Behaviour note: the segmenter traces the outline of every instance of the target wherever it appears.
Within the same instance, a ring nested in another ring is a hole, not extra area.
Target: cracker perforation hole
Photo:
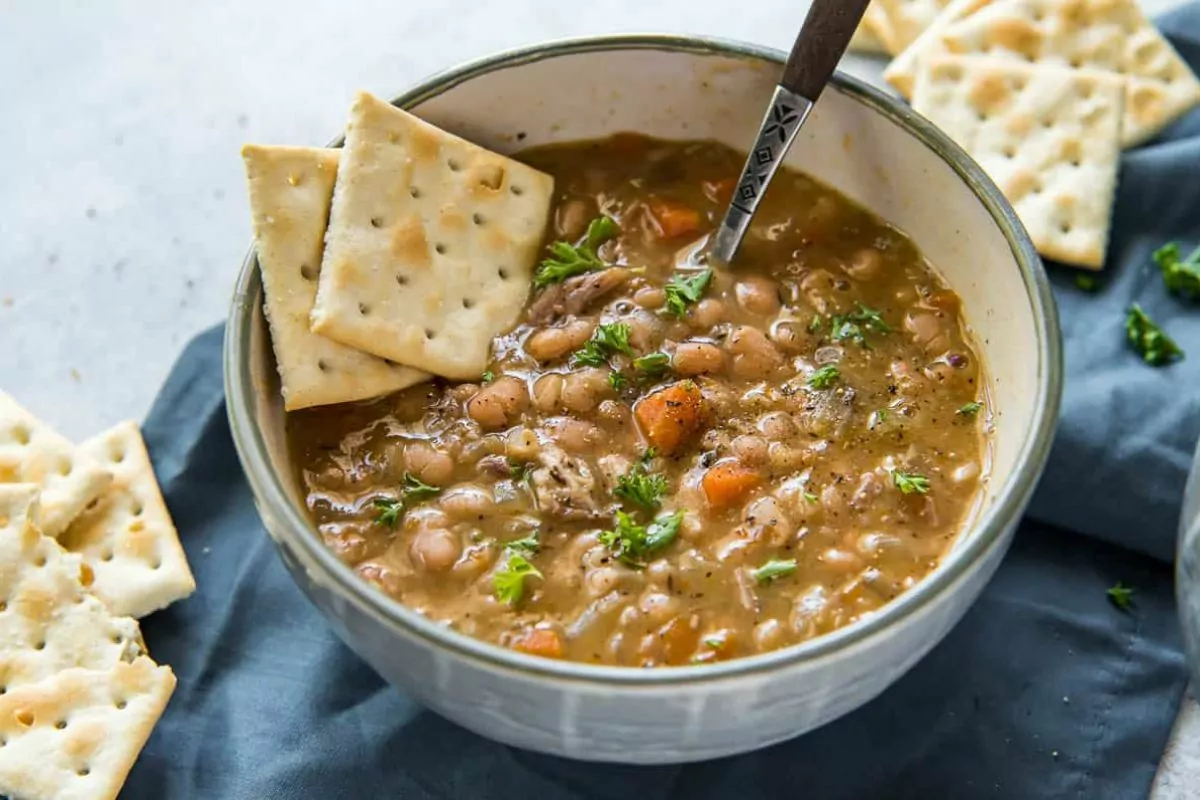
[[[436,253],[440,255],[444,255],[447,249],[445,243],[436,243],[434,248]]]
[[[1068,223],[1061,223],[1059,226],[1060,232],[1064,234],[1068,234],[1072,231],[1072,226]]]
[[[126,700],[122,699],[118,699],[114,704],[115,708],[119,710],[124,710],[127,706]]]
[[[151,561],[150,565],[151,569],[156,570],[160,569],[163,564],[161,558],[156,558]]]
[[[502,267],[498,269],[498,275],[501,280],[509,280],[509,274],[506,268]]]
[[[135,500],[133,504],[131,509],[131,513],[135,516],[141,516],[144,512],[144,504],[139,500]]]
[[[358,303],[358,309],[361,315],[364,316],[368,315],[370,313],[370,309],[368,305],[364,303]]]
[[[110,457],[113,463],[122,463],[125,458],[125,454],[123,450],[117,449],[110,453]]]
[[[70,474],[73,468],[72,461],[68,458],[64,458],[59,464],[58,469],[60,476],[66,476]]]
[[[122,636],[118,633],[114,633],[110,637],[110,641],[114,644],[122,644],[123,640]]]
[[[90,769],[86,766],[82,766],[77,771],[77,775],[80,777],[87,777],[90,773]]]
[[[113,551],[110,549],[106,549],[101,552],[100,556],[101,560],[107,562],[113,560]]]
[[[458,172],[461,168],[460,163],[454,158],[449,158],[446,163],[448,168],[453,172]]]
[[[382,228],[384,224],[384,220],[380,217],[371,217],[370,222],[371,226],[375,228]]]
[[[486,221],[483,215],[479,213],[472,213],[472,219],[473,223],[477,226],[481,226],[485,224]]]
[[[409,193],[412,198],[416,199],[422,196],[421,190],[415,186],[411,186],[409,189]]]
[[[523,187],[513,184],[510,187],[510,191],[513,195],[518,196],[523,195],[524,191]]]
[[[22,445],[28,445],[31,440],[31,431],[26,427],[22,425],[17,425],[12,430],[12,435],[17,444]]]
[[[323,359],[318,359],[317,364],[319,370],[323,372],[329,372],[330,368],[329,364]]]
[[[300,268],[300,273],[303,280],[310,281],[314,281],[317,277],[317,272],[310,264],[303,264]]]
[[[44,567],[47,562],[47,558],[45,554],[41,552],[39,552],[34,559],[34,565],[39,568]]]
[[[424,330],[424,335],[426,339],[430,340],[434,339],[436,335],[436,331],[429,329]]]
[[[408,279],[405,275],[397,274],[396,277],[397,284],[400,286],[406,286],[408,283]]]
[[[7,610],[7,603],[4,601],[0,601],[0,613],[1,613]]]
[[[474,301],[469,298],[462,298],[462,307],[465,309],[471,309],[474,305]]]
[[[46,646],[46,642],[43,640],[38,640],[34,645],[34,649],[37,651],[43,651]]]
[[[25,709],[20,709],[15,715],[16,721],[21,725],[25,727],[31,727],[35,721],[35,717],[32,711]]]
[[[65,730],[67,726],[66,720],[58,720],[55,724],[55,728],[58,730]]]

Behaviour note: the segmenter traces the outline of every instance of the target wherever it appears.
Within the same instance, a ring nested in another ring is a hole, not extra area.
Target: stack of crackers
[[[114,799],[174,690],[175,678],[169,667],[157,665],[148,655],[136,620],[194,592],[195,582],[154,475],[140,432],[134,423],[124,423],[76,447],[0,391],[0,793],[23,800]]]
[[[514,324],[526,301],[550,205],[554,181],[546,174],[451,135],[365,92],[354,99],[342,149],[248,145],[243,150],[265,307],[287,410],[364,399],[396,391],[436,375],[457,380],[480,379],[487,367],[492,339]]]
[[[1104,264],[1121,150],[1145,142],[1200,103],[1200,81],[1132,0],[877,0],[869,8],[855,45],[896,56],[883,75],[919,112],[941,128],[979,162],[1010,200],[1041,254],[1064,263],[1098,270]]]

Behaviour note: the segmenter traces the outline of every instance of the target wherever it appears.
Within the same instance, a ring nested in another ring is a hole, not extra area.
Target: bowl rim
[[[397,631],[421,640],[438,650],[528,678],[539,677],[625,689],[705,683],[745,678],[842,653],[886,632],[889,628],[931,604],[985,558],[994,545],[1005,543],[1006,528],[1023,511],[1047,462],[1057,424],[1063,381],[1062,349],[1056,305],[1045,269],[1030,239],[1007,200],[978,164],[938,129],[906,105],[860,79],[838,71],[829,86],[887,118],[944,160],[982,203],[1009,244],[1024,283],[1036,326],[1038,365],[1034,413],[1012,471],[995,500],[977,514],[972,535],[921,582],[864,619],[815,638],[770,652],[712,664],[653,669],[600,665],[535,657],[454,631],[414,611],[368,584],[328,549],[289,496],[271,464],[264,436],[254,421],[255,381],[250,372],[251,325],[261,288],[253,241],[241,265],[225,333],[223,359],[228,416],[235,446],[256,500],[282,521],[282,532],[271,534],[278,545],[298,548],[324,572],[319,582],[336,587],[342,599]],[[773,48],[709,36],[643,33],[562,38],[498,52],[431,75],[391,101],[407,109],[483,74],[562,56],[601,51],[650,50],[738,58],[782,67],[786,54]],[[327,146],[341,146],[341,135]]]

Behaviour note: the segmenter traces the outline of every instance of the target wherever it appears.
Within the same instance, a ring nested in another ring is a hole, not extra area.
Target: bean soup
[[[516,327],[493,342],[491,368],[477,383],[430,382],[377,401],[289,413],[289,444],[311,515],[327,546],[366,580],[418,612],[467,634],[535,655],[604,664],[641,667],[713,662],[769,651],[826,633],[874,612],[931,572],[975,509],[988,466],[986,394],[980,362],[965,333],[958,297],[943,284],[908,238],[828,187],[792,170],[779,173],[732,268],[704,264],[695,243],[717,225],[745,156],[714,142],[666,142],[624,133],[608,139],[532,148],[518,158],[556,177],[555,209],[526,310]]]

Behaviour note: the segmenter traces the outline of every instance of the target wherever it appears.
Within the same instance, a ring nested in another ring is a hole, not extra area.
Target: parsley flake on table
[[[628,473],[619,477],[613,494],[622,500],[650,511],[656,511],[661,505],[661,497],[667,489],[667,480],[663,475],[648,472],[644,464],[638,463]]]
[[[770,583],[777,579],[793,574],[797,568],[797,561],[793,559],[771,559],[759,567],[751,571],[751,575],[756,582],[761,585]]]
[[[682,511],[660,517],[647,526],[638,525],[630,515],[622,511],[617,511],[615,528],[600,532],[599,541],[611,549],[617,559],[631,566],[638,567],[644,566],[647,559],[668,546],[677,536],[683,517]]]
[[[534,286],[539,289],[577,275],[601,269],[605,265],[597,254],[600,246],[617,235],[620,230],[615,220],[604,215],[593,220],[589,225],[585,240],[576,246],[564,241],[553,242],[549,247],[552,256],[542,261],[534,276]]]
[[[574,365],[598,367],[604,366],[610,356],[619,353],[630,356],[634,355],[629,339],[631,331],[629,323],[618,322],[599,325],[588,342],[575,353],[572,359]]]
[[[482,383],[486,385],[491,383],[495,381],[495,376],[493,372],[489,370],[484,372],[482,376]]]
[[[975,417],[983,408],[983,404],[978,402],[973,401],[965,404],[958,408],[955,413],[960,416],[967,417]]]
[[[897,470],[892,473],[894,486],[906,495],[913,494],[926,494],[929,490],[929,481],[927,477],[918,474],[908,473]]]
[[[1167,291],[1186,299],[1200,299],[1200,247],[1195,248],[1185,259],[1178,243],[1172,242],[1161,247],[1153,253],[1153,260],[1160,269]]]
[[[817,389],[825,389],[831,387],[840,377],[840,372],[836,366],[832,364],[827,364],[810,375],[807,382],[810,387]]]
[[[493,575],[493,586],[497,599],[510,606],[516,605],[524,595],[526,580],[531,577],[542,578],[542,573],[520,553],[509,549],[507,558],[502,567],[495,571]]]
[[[683,318],[686,314],[689,307],[700,300],[711,281],[713,276],[713,271],[710,267],[702,271],[688,275],[678,274],[674,275],[664,288],[665,296],[665,308],[667,312],[678,318]]]
[[[1115,585],[1106,590],[1106,594],[1111,603],[1117,608],[1123,611],[1129,610],[1132,605],[1133,588],[1127,585],[1122,581],[1118,581]]]
[[[1139,304],[1135,303],[1128,309],[1125,325],[1126,338],[1130,345],[1142,358],[1150,366],[1165,366],[1184,357],[1184,352],[1142,309]]]

